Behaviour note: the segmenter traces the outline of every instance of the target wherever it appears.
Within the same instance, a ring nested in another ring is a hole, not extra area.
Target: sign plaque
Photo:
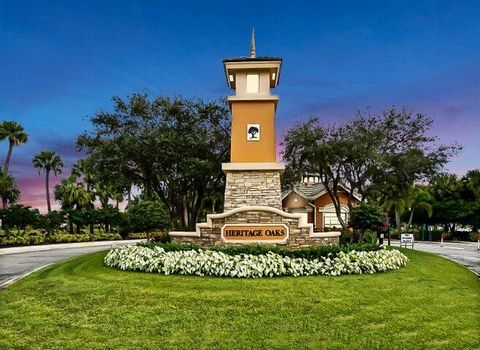
[[[411,246],[413,250],[414,244],[414,234],[408,233],[403,233],[405,234],[401,234],[401,236],[400,247],[405,246],[406,249],[407,245],[411,245]]]
[[[235,243],[279,243],[286,242],[289,236],[289,228],[284,224],[225,224],[221,230],[221,237],[224,242]]]

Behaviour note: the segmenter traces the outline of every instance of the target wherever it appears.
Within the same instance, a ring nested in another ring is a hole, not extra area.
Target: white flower
[[[181,274],[190,275],[250,278],[263,277],[286,276],[328,275],[337,276],[343,274],[360,274],[364,273],[371,274],[378,272],[397,269],[406,265],[408,258],[397,250],[360,251],[340,252],[337,256],[329,255],[320,259],[311,260],[300,258],[291,258],[270,252],[263,255],[252,255],[248,254],[230,255],[220,252],[205,250],[173,251],[167,252],[161,247],[148,248],[139,246],[124,246],[114,248],[106,255],[104,262],[107,266],[116,267],[123,270],[154,272],[166,274]]]

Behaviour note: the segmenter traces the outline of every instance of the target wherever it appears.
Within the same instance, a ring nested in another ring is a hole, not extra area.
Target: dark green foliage
[[[150,235],[151,236],[150,239],[151,242],[162,243],[169,243],[171,240],[169,235],[165,232],[160,232]]]
[[[91,234],[86,233],[74,234],[70,234],[65,232],[59,231],[50,234],[37,230],[27,230],[20,234],[11,234],[9,237],[0,235],[0,247],[31,245],[51,244],[60,243],[70,243],[94,241],[113,240],[117,240],[121,239],[120,235],[116,233],[112,234],[97,233]]]
[[[443,168],[449,159],[459,151],[459,145],[439,145],[436,138],[428,135],[432,124],[432,120],[409,109],[398,109],[393,107],[378,114],[373,114],[369,111],[358,114],[354,120],[338,125],[328,125],[321,123],[317,117],[298,124],[287,132],[285,136],[283,158],[288,167],[283,186],[287,186],[293,176],[297,176],[298,181],[302,172],[318,174],[331,199],[342,227],[347,227],[341,215],[339,194],[346,186],[349,190],[348,207],[353,209],[353,194],[357,193],[364,199],[385,202],[391,202],[398,198],[403,198],[415,181],[428,179]]]
[[[100,208],[95,210],[96,214],[96,220],[94,223],[98,225],[103,225],[105,233],[109,233],[114,226],[126,225],[125,220],[126,222],[125,214],[121,213],[118,209],[111,205],[107,204]]]
[[[287,256],[293,258],[317,259],[330,255],[328,254],[336,255],[340,252],[346,252],[354,250],[361,251],[372,251],[380,249],[374,244],[361,244],[357,243],[355,244],[350,244],[329,246],[307,247],[297,249],[293,249],[285,247],[261,245],[244,245],[216,247],[211,248],[211,250],[221,251],[230,255],[247,254],[258,255],[270,252],[276,253],[283,256]]]
[[[148,233],[154,230],[166,230],[170,225],[170,219],[164,204],[158,200],[140,200],[140,201],[130,204],[127,209],[126,217],[128,222],[129,228],[131,232],[139,232],[144,231]]]
[[[354,229],[365,230],[377,230],[379,226],[383,224],[384,215],[381,208],[377,205],[372,203],[361,203],[351,211],[350,216],[350,224]]]
[[[228,245],[220,247],[215,247],[209,248],[209,250],[221,252],[230,255],[248,254],[257,255],[267,254],[269,251],[283,256],[287,256],[293,258],[303,258],[311,260],[328,256],[330,254],[335,256],[340,252],[348,252],[353,250],[360,251],[374,251],[380,249],[376,244],[366,243],[356,243],[354,244],[348,244],[332,246],[326,246],[308,247],[297,249],[293,249],[286,247],[267,245],[254,244],[242,245]],[[194,245],[182,244],[175,243],[161,244],[151,243],[147,244],[141,243],[139,245],[151,248],[156,247],[161,247],[168,251],[199,249],[201,249]]]
[[[7,231],[11,229],[16,228],[18,231],[23,230],[28,226],[33,226],[38,224],[40,215],[39,211],[30,207],[21,205],[11,205],[10,207],[0,210],[0,217],[2,220],[3,225],[3,229]]]
[[[480,189],[479,170],[471,170],[464,176],[460,178],[453,174],[441,174],[433,178],[430,184],[427,188],[431,196],[432,215],[428,216],[425,212],[416,212],[413,218],[413,222],[417,224],[438,225],[443,225],[445,232],[450,231],[451,237],[455,237],[455,230],[457,225],[466,225],[471,226],[473,232],[480,229]],[[468,233],[464,235],[468,240]]]
[[[20,191],[18,187],[15,179],[13,176],[6,174],[0,170],[0,198],[3,204],[2,205],[4,209],[7,205],[7,203],[13,204],[17,201],[20,196]]]
[[[44,215],[40,215],[37,227],[44,230],[48,233],[52,233],[60,229],[63,223],[65,222],[66,216],[65,212],[61,211],[54,211]]]
[[[160,247],[164,249],[166,251],[183,251],[195,249],[194,250],[200,249],[200,247],[196,245],[190,244],[183,244],[174,242],[164,243],[157,243],[151,242],[149,243],[138,243],[137,245],[149,248]]]
[[[376,244],[377,242],[378,237],[376,232],[368,231],[369,232],[365,232],[362,236],[362,241],[367,243],[370,244]]]
[[[144,198],[148,199],[159,198],[167,207],[171,226],[183,229],[188,228],[193,229],[200,216],[205,214],[209,208],[218,208],[217,202],[222,200],[225,177],[221,169],[221,163],[229,160],[230,132],[229,109],[225,102],[208,102],[162,97],[151,98],[146,94],[133,94],[126,100],[117,97],[113,97],[114,113],[100,112],[91,117],[94,131],[85,133],[77,139],[77,146],[87,152],[87,160],[94,170],[94,174],[101,183],[109,184],[112,179],[121,179],[123,183],[133,184],[142,189]]]

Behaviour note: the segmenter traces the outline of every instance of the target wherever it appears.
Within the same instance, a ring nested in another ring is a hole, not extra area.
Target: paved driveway
[[[480,250],[477,250],[477,243],[473,242],[447,242],[443,243],[443,248],[439,242],[417,241],[414,245],[414,249],[428,252],[440,255],[457,262],[469,268],[479,276],[480,276]],[[392,246],[399,246],[399,241],[392,240]],[[385,239],[385,245],[387,242]]]
[[[78,243],[40,246],[34,247],[26,247],[4,248],[0,249],[0,288],[4,287],[23,275],[48,264],[85,254],[109,249],[112,245],[125,244],[133,244],[142,240],[130,240],[128,241],[119,241],[97,242]]]

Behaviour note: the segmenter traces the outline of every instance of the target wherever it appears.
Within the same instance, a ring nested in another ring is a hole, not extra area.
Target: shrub
[[[117,233],[96,233],[92,235],[90,235],[90,240],[94,241],[107,240],[119,240],[123,238]]]
[[[361,203],[351,211],[350,216],[350,224],[355,230],[360,232],[359,241],[363,240],[363,236],[367,230],[377,230],[383,223],[384,215],[381,209],[378,205],[371,203]]]
[[[39,217],[39,220],[37,225],[39,228],[44,230],[48,232],[48,233],[52,233],[60,229],[65,220],[65,213],[63,212],[53,211],[50,213],[48,213]]]
[[[127,211],[126,218],[131,232],[140,232],[144,231],[148,234],[155,229],[165,230],[170,224],[170,219],[164,204],[160,201],[140,200],[142,201],[134,202],[127,207]]]
[[[27,228],[25,231],[19,234],[15,232],[9,236],[0,236],[0,246],[12,246],[33,245],[57,243],[70,243],[94,241],[105,240],[120,240],[121,236],[117,233],[112,233],[108,234],[104,233],[87,234],[89,233],[76,234],[72,234],[60,231],[53,234],[49,234],[45,231],[38,230],[34,230]]]
[[[161,248],[166,251],[179,251],[196,250],[201,249],[199,246],[191,244],[184,244],[175,242],[163,243],[162,244],[150,242],[146,242],[144,243],[138,243],[137,246],[143,247],[151,249]]]
[[[366,243],[375,244],[377,244],[378,237],[376,233],[371,231],[369,231],[364,234],[363,239]]]
[[[10,232],[8,230],[16,228],[18,233],[22,230],[29,226],[38,224],[39,219],[40,215],[38,209],[32,209],[31,207],[20,205],[14,204],[7,208],[0,209],[0,219],[2,219],[2,226],[7,232],[7,236]]]
[[[358,251],[375,251],[381,249],[375,244],[357,243],[355,244],[351,244],[328,246],[320,246],[306,247],[298,249],[271,245],[250,244],[244,245],[229,245],[218,247],[212,247],[206,250],[221,252],[230,255],[238,255],[242,254],[255,255],[263,255],[271,252],[286,257],[295,258],[316,259],[327,256],[330,254],[336,256],[341,252]],[[153,249],[159,247],[167,251],[182,251],[194,249],[199,249],[199,247],[194,245],[174,243],[165,244],[151,243],[140,243],[137,245]]]
[[[85,242],[90,241],[90,236],[87,234],[71,234],[59,232],[56,233],[51,235],[47,237],[48,243],[68,243]]]
[[[131,239],[146,239],[147,237],[147,233],[143,232],[140,232],[136,233],[128,233],[128,234],[124,236],[124,238]]]
[[[340,242],[340,244],[345,244],[353,241],[353,235],[351,230],[349,229],[342,229],[341,232],[341,234],[339,238]]]
[[[153,242],[162,243],[166,243],[170,242],[170,237],[168,234],[168,233],[163,232],[160,232],[156,233],[152,233],[151,236],[150,240]]]
[[[470,239],[471,241],[475,241],[480,240],[480,232],[471,232],[470,235]]]
[[[247,254],[231,255],[219,251],[207,250],[186,250],[168,251],[158,246],[151,248],[136,246],[124,246],[111,249],[104,259],[104,263],[108,266],[115,267],[125,270],[152,272],[168,274],[182,274],[189,275],[249,278],[283,276],[304,276],[321,274],[325,275],[358,274],[366,273],[371,274],[377,272],[398,269],[407,264],[408,258],[397,250],[358,251],[340,252],[335,257],[329,256],[318,259],[294,258],[270,252],[258,255]]]

